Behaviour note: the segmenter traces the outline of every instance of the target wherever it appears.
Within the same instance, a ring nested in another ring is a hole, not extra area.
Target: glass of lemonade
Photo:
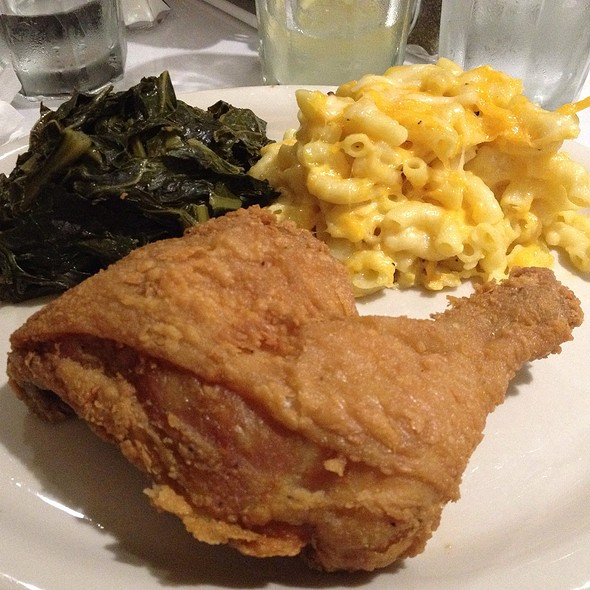
[[[548,109],[553,109],[576,98],[587,76],[590,66],[590,0],[443,0],[439,41],[439,56],[450,58],[466,70],[482,65],[489,65],[523,81],[525,94],[533,101]]]
[[[69,96],[75,90],[82,92],[92,92],[123,76],[126,53],[125,29],[118,0],[0,0],[0,29],[10,53],[12,64],[22,86],[21,93],[30,98]]]
[[[338,85],[366,74],[381,74],[390,66],[402,63],[415,0],[256,0],[256,7],[264,83]]]

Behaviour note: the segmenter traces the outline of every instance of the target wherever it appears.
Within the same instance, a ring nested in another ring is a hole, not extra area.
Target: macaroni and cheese
[[[280,218],[288,218],[315,232],[347,266],[357,296],[368,294],[386,287],[420,285],[434,290],[457,285],[465,278],[503,279],[512,266],[552,266],[551,247],[562,248],[579,271],[590,272],[590,219],[579,210],[590,205],[590,177],[586,170],[560,150],[563,140],[575,138],[579,132],[577,111],[588,106],[589,99],[548,112],[524,97],[521,82],[486,66],[467,71],[443,58],[436,63],[392,67],[383,75],[368,75],[339,87],[334,94],[302,89],[296,92],[300,125],[297,130],[289,130],[282,141],[266,146],[251,174],[268,180],[282,195],[271,207]]]

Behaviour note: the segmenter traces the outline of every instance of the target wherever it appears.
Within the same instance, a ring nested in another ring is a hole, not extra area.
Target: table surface
[[[256,29],[210,4],[201,0],[166,0],[171,9],[164,21],[148,29],[128,30],[128,53],[125,76],[116,84],[117,88],[124,89],[137,83],[145,76],[156,75],[165,70],[169,71],[177,94],[207,89],[262,85],[262,77],[258,54],[258,37]],[[24,129],[29,128],[38,117],[38,104],[18,96],[12,104],[25,116]],[[577,141],[590,148],[590,111],[580,113],[581,130]],[[590,95],[590,76],[581,92],[582,97]]]

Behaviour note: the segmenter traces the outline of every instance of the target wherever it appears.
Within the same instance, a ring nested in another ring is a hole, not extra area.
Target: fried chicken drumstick
[[[37,413],[54,420],[73,411],[101,436],[117,444],[130,461],[149,475],[154,484],[147,492],[155,507],[177,514],[195,538],[210,543],[229,543],[243,553],[260,557],[302,554],[313,566],[327,570],[371,570],[421,552],[439,522],[443,505],[458,498],[460,481],[468,460],[480,440],[488,413],[503,400],[508,384],[523,363],[555,353],[583,319],[578,300],[545,269],[518,269],[502,284],[479,287],[471,297],[451,300],[450,309],[427,320],[358,316],[344,270],[310,234],[274,221],[271,215],[252,207],[203,224],[185,237],[146,246],[52,302],[12,335],[8,369],[13,390]]]

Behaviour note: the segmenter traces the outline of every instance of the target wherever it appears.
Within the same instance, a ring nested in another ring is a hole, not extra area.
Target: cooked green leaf
[[[248,109],[241,109],[220,101],[206,110],[193,107],[177,99],[168,72],[156,77],[145,78],[137,85],[123,92],[113,92],[110,88],[94,95],[76,94],[54,111],[42,106],[39,120],[31,130],[28,150],[19,156],[15,167],[8,177],[0,173],[0,300],[15,302],[65,290],[138,247],[154,240],[181,235],[187,227],[241,207],[269,204],[278,196],[269,185],[248,175],[249,168],[259,159],[261,147],[267,143],[266,124]]]

